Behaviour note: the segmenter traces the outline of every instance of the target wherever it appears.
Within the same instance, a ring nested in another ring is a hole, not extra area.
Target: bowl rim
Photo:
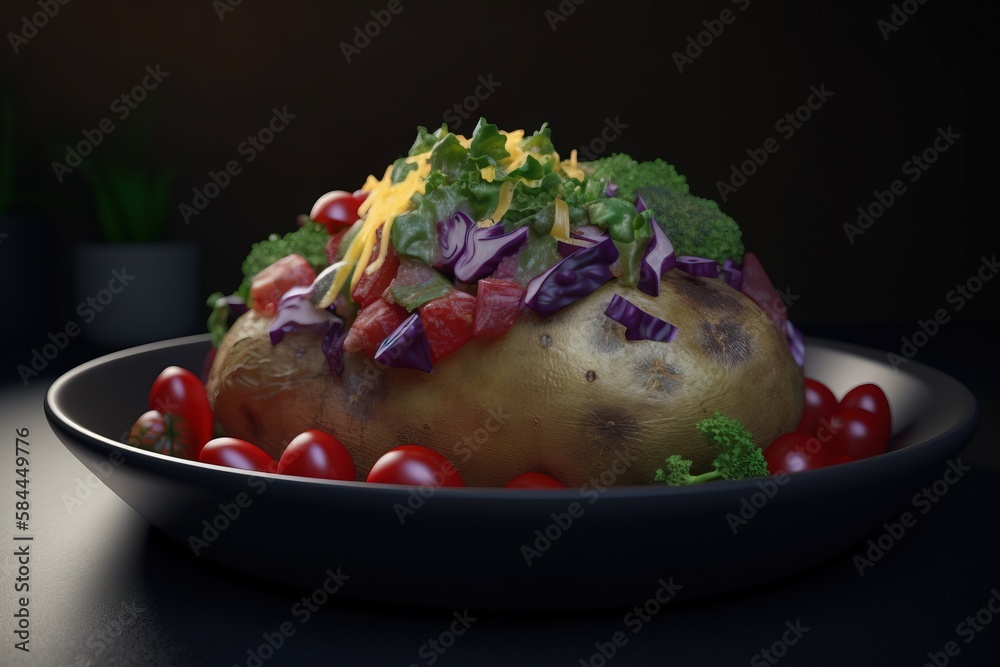
[[[169,348],[211,342],[210,334],[199,334],[149,343],[109,353],[79,365],[59,376],[47,390],[44,399],[44,412],[51,425],[86,441],[89,446],[107,452],[120,451],[140,457],[164,471],[169,470],[174,474],[195,470],[210,474],[225,474],[243,477],[256,476],[289,484],[307,484],[313,487],[358,488],[370,494],[395,495],[418,487],[359,481],[332,480],[244,470],[179,458],[131,446],[95,432],[70,418],[61,406],[68,386],[96,368],[106,364]],[[843,474],[847,470],[877,473],[881,467],[890,472],[897,461],[920,452],[930,455],[957,433],[967,429],[974,431],[978,424],[980,410],[977,399],[966,386],[948,374],[911,359],[904,369],[894,369],[899,373],[909,375],[937,392],[953,393],[953,400],[965,409],[957,413],[946,429],[904,447],[869,458],[796,473],[790,476],[802,481],[829,481],[830,476]],[[651,483],[605,487],[601,493],[602,498],[630,499],[715,494],[729,496],[733,493],[747,494],[759,491],[759,483],[772,476],[679,487]],[[583,486],[560,489],[509,489],[497,487],[434,488],[435,497],[482,501],[534,502],[542,498],[569,502],[580,498]],[[885,353],[865,346],[813,336],[804,336],[806,347],[820,347],[864,358],[886,366]]]

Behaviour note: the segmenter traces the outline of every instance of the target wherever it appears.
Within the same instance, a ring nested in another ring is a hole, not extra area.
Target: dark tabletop
[[[1000,530],[1000,471],[994,353],[989,351],[997,330],[962,326],[943,333],[919,360],[952,374],[976,394],[982,409],[981,427],[960,460],[972,469],[924,514],[861,575],[854,556],[865,555],[866,542],[813,570],[766,587],[680,605],[667,604],[637,631],[623,619],[628,610],[583,613],[529,614],[425,610],[377,605],[333,597],[304,623],[290,611],[305,593],[260,581],[199,560],[168,540],[90,474],[56,439],[43,416],[42,402],[51,378],[0,389],[0,432],[6,441],[2,496],[15,503],[14,429],[30,429],[32,532],[30,547],[30,654],[15,649],[16,578],[19,566],[12,520],[4,525],[3,586],[0,602],[4,618],[0,664],[61,666],[114,665],[292,665],[315,664],[376,665],[689,665],[899,665],[948,664],[965,666],[991,664],[1000,654],[1000,618],[987,606],[1000,611]],[[813,328],[809,333],[891,349],[903,327]],[[98,352],[81,347],[60,362],[65,368]],[[294,620],[294,635],[281,637],[281,624]]]

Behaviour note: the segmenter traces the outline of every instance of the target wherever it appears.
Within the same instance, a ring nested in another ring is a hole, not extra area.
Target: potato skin
[[[717,410],[744,423],[762,448],[797,425],[803,406],[803,377],[778,330],[760,307],[719,279],[697,278],[675,269],[664,274],[660,296],[654,297],[612,281],[576,305],[543,319],[527,309],[507,336],[500,340],[475,339],[436,365],[432,373],[382,367],[361,354],[347,354],[341,378],[330,373],[316,334],[291,333],[273,347],[266,332],[270,320],[251,311],[237,319],[216,355],[207,386],[215,414],[229,436],[250,440],[277,458],[294,435],[313,427],[335,434],[351,452],[361,481],[379,457],[398,444],[415,443],[431,447],[454,462],[468,486],[501,486],[523,471],[545,472],[569,486],[649,483],[667,455],[678,454],[693,461],[693,472],[707,471],[717,451],[694,425]],[[673,342],[626,341],[623,327],[603,314],[613,294],[619,294],[644,310],[679,327]]]

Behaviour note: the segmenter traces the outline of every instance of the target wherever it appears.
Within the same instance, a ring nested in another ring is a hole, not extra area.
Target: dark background
[[[997,180],[997,132],[991,104],[997,58],[992,33],[996,11],[989,3],[926,2],[886,41],[876,23],[893,13],[890,4],[751,2],[744,12],[732,2],[684,3],[584,2],[553,30],[545,11],[558,11],[559,2],[424,4],[402,0],[403,10],[348,64],[339,46],[386,3],[244,2],[220,19],[211,2],[143,3],[101,1],[67,4],[16,55],[5,38],[1,80],[18,108],[17,209],[47,215],[46,240],[39,258],[55,296],[43,314],[56,327],[74,315],[68,275],[73,243],[99,238],[87,182],[78,171],[58,182],[50,164],[108,115],[117,127],[92,154],[95,160],[127,159],[149,169],[176,168],[170,238],[197,242],[205,248],[204,292],[233,290],[240,281],[239,266],[252,241],[295,228],[295,217],[329,189],[354,189],[410,147],[416,125],[437,126],[448,109],[474,93],[480,75],[501,83],[458,130],[470,132],[479,112],[503,128],[532,130],[548,120],[562,155],[599,137],[608,117],[628,125],[607,149],[646,159],[663,156],[687,176],[694,193],[720,200],[716,184],[770,136],[781,148],[721,206],[742,225],[746,247],[759,253],[776,285],[794,296],[790,314],[807,332],[812,323],[854,321],[914,322],[945,306],[948,291],[971,276],[999,246],[992,202]],[[187,226],[177,208],[232,158],[243,162],[243,171]],[[870,229],[850,243],[842,227],[899,177],[908,189]],[[725,8],[734,11],[735,21],[680,74],[671,57]],[[109,111],[112,100],[141,81],[146,66],[158,65],[170,75],[122,122]],[[950,127],[962,137],[914,184],[902,172],[902,163],[931,145],[939,129]],[[251,164],[245,164],[236,147],[268,122],[275,106],[297,116]],[[775,121],[807,101],[811,86],[823,86],[834,94],[789,140],[774,130]],[[954,316],[959,322],[995,321],[1000,290],[991,284]],[[16,31],[35,3],[5,2],[0,28]],[[7,262],[16,251],[13,237],[0,246]]]
[[[947,299],[948,291],[971,277],[999,246],[994,206],[997,172],[995,7],[991,3],[927,1],[886,41],[876,23],[894,12],[891,3],[751,2],[745,12],[726,0],[680,4],[587,0],[553,30],[545,11],[559,11],[558,1],[492,3],[410,3],[348,64],[339,46],[388,3],[243,2],[220,20],[211,2],[69,2],[15,54],[6,35],[39,9],[35,1],[13,0],[0,7],[0,85],[18,109],[15,212],[37,216],[35,238],[0,238],[0,259],[8,300],[0,377],[18,383],[17,365],[76,315],[71,273],[73,247],[99,237],[87,181],[77,172],[58,182],[50,165],[108,115],[111,101],[140,82],[148,65],[171,73],[95,150],[93,160],[126,159],[149,169],[177,168],[169,236],[204,248],[203,293],[234,290],[240,280],[240,263],[253,241],[295,228],[295,217],[327,190],[356,188],[408,149],[417,125],[435,126],[487,76],[501,84],[457,130],[470,132],[479,113],[505,130],[551,123],[556,147],[564,155],[599,136],[609,117],[629,126],[606,150],[673,162],[699,195],[719,199],[716,183],[772,136],[781,148],[721,207],[742,225],[746,246],[759,254],[777,287],[795,296],[789,315],[806,332],[894,351],[941,307],[953,318],[917,357],[969,384],[983,405],[983,425],[967,456],[983,475],[956,492],[955,501],[897,549],[898,565],[881,567],[879,577],[856,578],[848,555],[814,572],[768,589],[686,607],[619,662],[707,664],[695,641],[715,651],[720,665],[727,635],[704,628],[741,628],[731,654],[743,662],[792,614],[809,607],[824,620],[821,645],[787,664],[918,664],[926,650],[938,650],[965,613],[977,610],[996,581],[997,390],[994,378],[1000,283],[992,281],[959,311]],[[57,618],[81,623],[61,640],[66,664],[128,597],[170,606],[138,643],[147,651],[159,641],[179,651],[178,665],[196,655],[229,655],[186,607],[200,598],[163,582],[186,581],[213,591],[213,614],[247,630],[235,642],[242,646],[296,594],[192,563],[102,487],[102,504],[79,530],[52,520],[52,533],[74,537],[66,547],[96,550],[83,563],[97,567],[115,532],[88,532],[83,526],[127,526],[130,541],[119,560],[137,569],[74,575],[71,559],[52,555],[51,583],[77,581],[79,599],[47,593]],[[554,620],[499,619],[481,642],[466,644],[466,665],[517,646],[518,660],[570,658],[620,626],[621,613]],[[393,661],[417,660],[410,651],[444,626],[445,616],[346,604],[297,656],[323,655],[327,634],[343,623],[355,643],[336,650]],[[274,108],[286,107],[296,119],[187,225],[177,209],[230,160],[240,159],[236,146],[267,124]],[[895,179],[904,179],[907,192],[852,245],[842,228]],[[915,183],[902,173],[902,165],[949,126],[962,137]],[[671,58],[726,8],[737,17],[681,74]],[[811,86],[823,86],[834,95],[788,140],[773,125],[808,99]],[[52,377],[105,350],[79,342],[51,361],[44,374]],[[61,472],[47,480],[56,514],[64,520],[57,489],[84,472],[59,448]],[[955,663],[983,665],[1000,631],[994,624]],[[121,640],[113,651],[120,665],[168,662],[163,653],[136,654]],[[2,408],[12,420],[22,404],[41,404],[41,380]],[[575,631],[573,654],[546,639]],[[31,427],[44,429],[36,410]]]

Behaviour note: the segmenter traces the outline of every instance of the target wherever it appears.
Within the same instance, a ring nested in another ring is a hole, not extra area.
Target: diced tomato
[[[419,285],[425,283],[434,277],[434,270],[426,265],[421,260],[413,259],[408,259],[400,262],[393,284],[398,285]]]
[[[523,291],[519,284],[511,280],[485,278],[478,281],[478,293],[473,332],[475,336],[502,337],[509,331],[520,313],[520,307]]]
[[[373,273],[364,272],[351,295],[353,300],[363,308],[379,300],[397,274],[401,262],[390,244],[386,257],[381,266]],[[378,256],[380,240],[373,247],[369,262],[374,262]]]
[[[344,227],[330,236],[325,247],[325,252],[327,257],[328,263],[332,264],[337,261],[337,254],[341,243],[345,235],[349,231],[350,227]]]
[[[508,280],[513,280],[519,263],[519,253],[508,255],[501,260],[490,278]]]
[[[344,351],[349,352],[365,351],[372,358],[379,346],[403,321],[408,315],[407,311],[400,306],[388,303],[383,299],[379,298],[359,312],[344,341]]]
[[[407,308],[412,312],[418,306],[432,299],[446,295],[452,286],[450,282],[433,269],[417,259],[404,259],[400,261],[398,271],[383,296],[389,303],[397,303],[396,298],[399,297],[399,304]]]
[[[423,304],[418,309],[429,343],[432,362],[436,363],[464,345],[472,338],[477,298],[460,290],[453,290],[446,295]]]
[[[254,309],[266,316],[273,316],[277,311],[277,304],[283,294],[293,287],[310,285],[316,278],[315,272],[306,259],[296,253],[280,259],[258,273],[252,280],[251,289],[252,305]]]

